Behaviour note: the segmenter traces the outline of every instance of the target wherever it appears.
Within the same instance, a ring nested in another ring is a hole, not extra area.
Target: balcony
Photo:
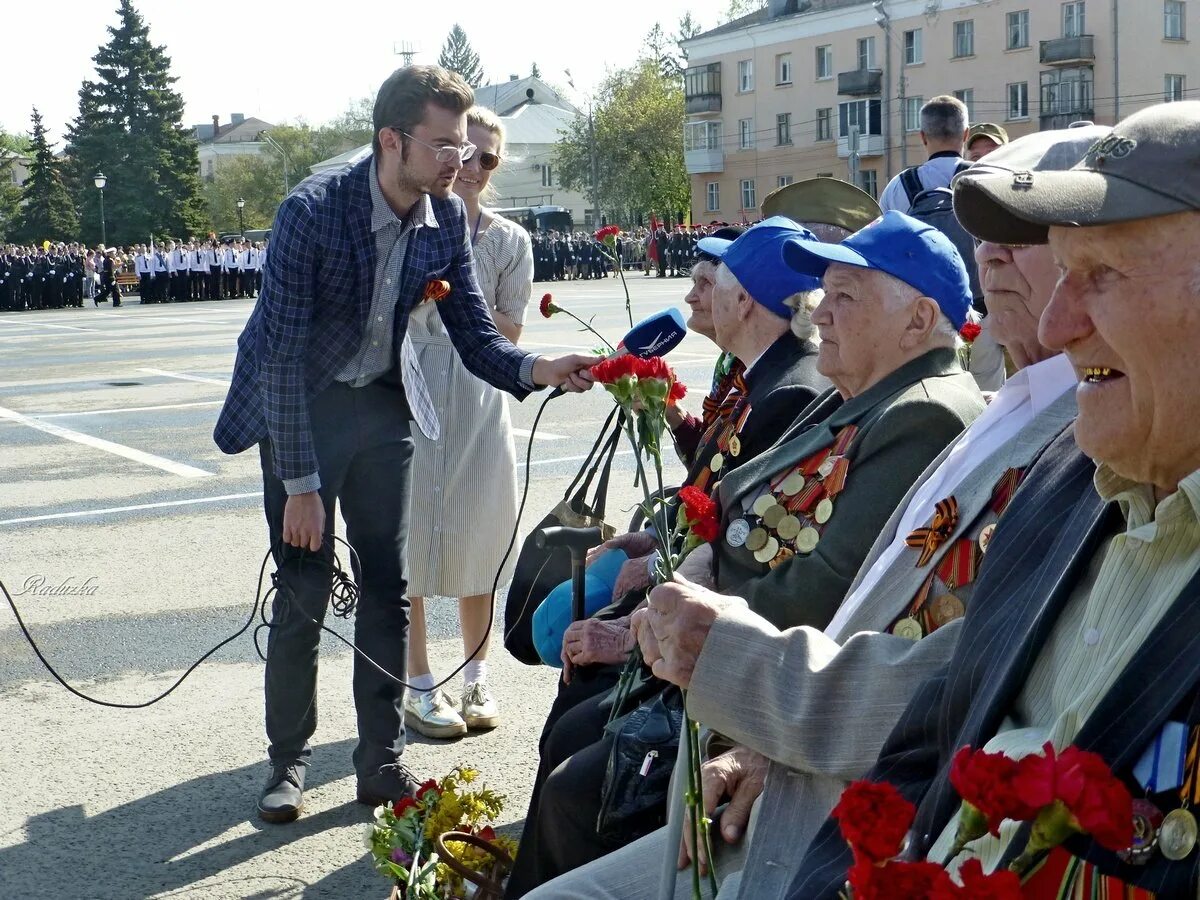
[[[858,151],[860,158],[871,157],[878,157],[884,155],[885,149],[885,144],[883,135],[860,134]],[[846,160],[850,155],[849,137],[839,137],[837,144],[838,157]]]
[[[685,100],[685,112],[689,115],[708,113],[719,113],[722,108],[722,99],[720,93],[714,94],[700,94],[687,96]]]
[[[877,95],[881,94],[882,76],[882,69],[858,69],[838,74],[838,95],[860,96]]]
[[[688,174],[720,173],[724,171],[724,152],[719,149],[694,149],[685,151],[685,167]]]
[[[1094,40],[1092,35],[1081,35],[1040,41],[1040,63],[1050,65],[1073,65],[1091,63],[1095,62]]]
[[[720,112],[722,107],[721,94],[721,67],[719,62],[687,68],[684,74],[685,100],[685,110],[688,115]]]
[[[1039,118],[1039,130],[1056,130],[1068,128],[1072,122],[1094,120],[1094,110],[1090,108],[1082,108],[1069,112],[1042,113]]]

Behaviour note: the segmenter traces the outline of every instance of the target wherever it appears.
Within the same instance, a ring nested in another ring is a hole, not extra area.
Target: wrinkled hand
[[[645,556],[656,549],[657,542],[653,534],[647,531],[636,531],[619,535],[589,550],[585,562],[590,566],[601,554],[610,550],[623,550],[629,558]]]
[[[725,610],[747,604],[743,599],[721,595],[689,581],[677,573],[674,581],[660,585],[650,592],[647,608],[638,610],[630,619],[633,632],[642,650],[644,660],[650,666],[655,676],[687,689],[697,660],[713,623]]]
[[[321,548],[325,522],[325,510],[319,492],[313,491],[289,496],[285,503],[282,531],[282,539],[287,544],[314,552]]]
[[[712,574],[713,570],[713,548],[711,544],[706,543],[697,547],[687,555],[676,571],[686,579],[698,585],[712,589],[715,585]]]
[[[564,635],[561,657],[564,663],[563,674],[564,683],[569,683],[573,667],[592,664],[614,664],[624,662],[636,644],[631,631],[629,616],[609,621],[586,619],[573,622],[567,629]]]
[[[593,355],[569,354],[558,358],[538,357],[533,366],[532,379],[536,385],[559,387],[568,392],[585,392],[591,389],[594,380],[589,370],[600,360]]]
[[[725,842],[732,845],[740,841],[744,835],[754,802],[763,792],[768,765],[767,758],[745,747],[738,746],[702,764],[700,777],[702,788],[704,814],[711,818],[717,807],[728,798],[728,804],[720,818],[720,831]],[[683,827],[683,837],[679,851],[678,868],[683,870],[692,860],[690,811]],[[702,845],[699,849],[700,873],[707,874],[708,862],[705,849]]]
[[[653,582],[648,570],[648,557],[638,557],[627,560],[622,566],[614,583],[612,598],[615,602],[631,591],[642,590],[650,588]]]

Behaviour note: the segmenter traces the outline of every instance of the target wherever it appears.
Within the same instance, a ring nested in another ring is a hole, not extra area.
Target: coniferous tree
[[[472,88],[478,88],[483,82],[483,72],[478,54],[472,49],[465,32],[459,25],[455,23],[442,49],[438,61],[438,65],[460,74]]]
[[[64,183],[40,114],[35,106],[32,115],[32,158],[28,178],[22,187],[21,206],[12,235],[17,241],[40,244],[43,240],[60,241],[74,241],[78,235],[78,220],[76,210]]]
[[[109,240],[118,245],[146,241],[153,235],[185,238],[205,232],[208,224],[200,187],[198,150],[194,135],[182,125],[183,100],[173,86],[177,79],[170,74],[170,60],[162,46],[155,46],[150,39],[148,26],[129,0],[120,0],[118,25],[109,27],[110,40],[94,56],[97,79],[82,83],[78,117],[68,128],[69,181],[85,221],[84,235],[91,241],[99,237],[98,193],[93,184],[94,174],[102,171],[108,179],[104,197]]]
[[[535,61],[532,65],[530,75],[535,78],[541,78],[541,73],[538,65]]]

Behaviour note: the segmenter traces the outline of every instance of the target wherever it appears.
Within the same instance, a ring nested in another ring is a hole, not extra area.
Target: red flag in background
[[[650,226],[651,238],[647,247],[647,255],[650,260],[657,265],[658,261],[657,232],[659,227],[659,223],[656,216],[652,213],[650,217]]]

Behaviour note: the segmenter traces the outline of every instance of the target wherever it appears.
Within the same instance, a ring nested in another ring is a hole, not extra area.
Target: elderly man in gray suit
[[[921,680],[948,660],[993,528],[1030,462],[1075,417],[1074,371],[1064,357],[1039,344],[1036,327],[1058,277],[1048,247],[1008,247],[983,241],[976,253],[995,334],[1020,371],[1004,385],[986,412],[932,463],[893,513],[859,572],[847,597],[824,632],[804,626],[781,632],[735,600],[687,584],[662,586],[652,596],[652,608],[638,615],[637,631],[656,674],[688,689],[689,713],[736,745],[709,743],[724,750],[703,764],[704,802],[711,815],[724,805],[714,829],[719,898],[783,898],[804,850],[838,798],[845,781],[858,777],[872,765],[883,742]],[[682,817],[676,804],[668,827],[547,886],[547,897],[628,900],[691,896],[685,869],[690,849],[680,839]],[[1070,168],[1108,128],[1093,127],[1035,134],[1001,150],[963,178],[1006,170]]]

